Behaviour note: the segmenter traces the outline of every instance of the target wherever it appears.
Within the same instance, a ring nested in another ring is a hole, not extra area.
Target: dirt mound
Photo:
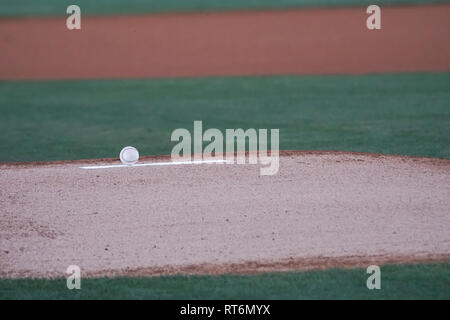
[[[247,273],[263,271],[320,268],[336,266],[354,266],[372,263],[441,260],[450,258],[450,214],[450,160],[334,152],[284,152],[280,160],[280,172],[274,176],[260,176],[258,165],[213,164],[122,168],[87,170],[80,169],[78,162],[45,164],[39,166],[21,165],[2,165],[0,172],[0,277],[29,277],[62,276],[69,265],[79,265],[85,275],[192,273]]]

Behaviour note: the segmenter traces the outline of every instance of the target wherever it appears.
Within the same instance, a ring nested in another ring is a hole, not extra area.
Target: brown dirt
[[[316,152],[285,152],[281,158],[279,174],[272,176],[260,176],[258,165],[195,165],[164,167],[144,167],[92,170],[81,170],[78,163],[48,163],[40,166],[4,165],[0,168],[0,277],[50,277],[65,276],[65,269],[72,264],[80,265],[85,276],[146,275],[184,273],[245,273],[320,268],[335,266],[349,267],[395,262],[440,261],[450,259],[450,214],[450,160],[350,153]]]
[[[68,31],[65,26],[65,17],[41,19],[0,19],[0,79],[114,78],[137,77],[164,77],[287,74],[327,74],[420,71],[450,71],[450,5],[428,5],[430,6],[382,7],[382,29],[378,31],[367,30],[365,26],[367,15],[364,8],[213,13],[171,14],[126,17],[96,17],[82,18],[82,31]]]
[[[124,276],[137,277],[142,276],[181,275],[198,275],[245,274],[254,274],[272,272],[306,271],[309,270],[324,270],[332,268],[341,268],[345,269],[358,268],[366,268],[371,265],[400,264],[437,263],[450,261],[450,254],[428,254],[420,256],[396,256],[388,255],[366,256],[321,257],[309,258],[294,258],[284,259],[277,261],[249,261],[241,263],[209,264],[205,264],[182,266],[170,266],[158,267],[138,268],[134,269],[126,268],[118,270],[103,270],[96,272],[82,273],[86,277],[111,277]]]

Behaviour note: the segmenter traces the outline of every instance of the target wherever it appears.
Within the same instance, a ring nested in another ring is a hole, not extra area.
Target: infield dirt
[[[73,31],[66,30],[65,16],[55,18],[7,19],[0,20],[0,79],[132,78],[137,77],[172,77],[292,74],[350,74],[417,71],[450,71],[450,43],[448,35],[450,28],[450,5],[432,5],[426,6],[382,7],[382,29],[374,31],[366,28],[367,15],[364,7],[356,8],[214,13],[170,14],[140,16],[102,17],[82,17],[82,29]]]
[[[365,265],[369,263],[446,260],[450,258],[450,214],[450,160],[349,153],[317,152],[283,152],[280,161],[280,172],[275,176],[259,176],[259,165],[212,164],[159,167],[139,167],[90,170],[80,169],[77,162],[46,163],[38,167],[31,165],[2,165],[0,172],[1,197],[0,216],[0,277],[61,277],[70,264],[80,265],[85,276],[166,274],[171,273],[233,273]]]

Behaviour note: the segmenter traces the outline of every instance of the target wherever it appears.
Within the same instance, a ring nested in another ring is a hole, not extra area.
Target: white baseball
[[[120,159],[123,164],[128,165],[132,165],[138,162],[139,158],[139,154],[138,150],[134,147],[130,146],[127,146],[122,149],[120,153]]]

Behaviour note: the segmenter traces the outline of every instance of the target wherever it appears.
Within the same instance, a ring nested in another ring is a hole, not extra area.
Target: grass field
[[[406,74],[351,76],[287,76],[183,79],[0,82],[0,161],[27,161],[111,157],[116,157],[121,147],[128,144],[137,146],[143,154],[169,154],[173,145],[170,141],[170,132],[179,127],[192,128],[193,120],[203,120],[204,128],[280,128],[281,149],[329,149],[414,155],[450,158],[450,73]],[[363,269],[264,274],[251,276],[175,276],[142,278],[86,279],[82,280],[82,291],[69,291],[65,285],[65,279],[24,279],[12,280],[0,279],[0,299],[247,299],[450,299],[450,263],[382,266],[382,290],[370,292],[365,285],[368,276]]]
[[[450,299],[450,262],[437,264],[399,265],[391,265],[381,266],[381,290],[367,290],[366,283],[368,276],[365,269],[333,269],[325,271],[315,271],[265,274],[246,276],[225,275],[221,276],[166,276],[162,277],[82,279],[81,290],[67,290],[65,279],[26,279],[10,280],[0,279],[0,299]]]
[[[177,128],[186,128],[193,132],[193,120],[203,120],[203,128],[280,128],[280,149],[356,151],[450,158],[450,73],[429,74],[368,75],[364,76],[286,76],[182,79],[58,81],[42,82],[0,82],[0,161],[36,161],[112,157],[117,157],[121,148],[126,145],[135,145],[143,155],[169,154],[175,143],[170,141],[170,133]]]
[[[130,0],[126,1],[120,0],[80,0],[76,1],[66,0],[2,0],[0,3],[0,16],[26,16],[49,15],[65,15],[67,7],[72,4],[76,4],[80,6],[83,14],[142,14],[152,12],[193,11],[207,11],[228,10],[251,9],[290,8],[296,7],[327,6],[369,5],[372,4],[384,5],[403,4],[436,3],[449,2],[448,0],[380,0],[375,2],[371,0],[258,0],[148,0]]]
[[[128,145],[136,146],[142,155],[169,154],[174,144],[170,140],[170,133],[177,128],[186,128],[193,131],[193,120],[203,120],[203,130],[210,128],[280,128],[280,149],[353,151],[450,158],[450,72],[444,73],[415,73],[370,75],[230,77],[169,79],[25,81],[0,81],[0,162],[69,160],[96,158],[117,158],[121,147]],[[180,276],[82,279],[82,290],[67,290],[65,279],[0,279],[0,300],[5,299],[450,299],[450,262],[382,266],[382,290],[366,289],[367,274],[365,269],[333,269],[321,271],[270,273],[256,275]],[[450,3],[450,0],[265,0],[80,0],[1,0],[0,5],[0,19],[14,17],[67,16],[66,9],[70,4],[80,5],[83,15],[143,14],[147,13],[282,9],[302,7],[327,7]]]

